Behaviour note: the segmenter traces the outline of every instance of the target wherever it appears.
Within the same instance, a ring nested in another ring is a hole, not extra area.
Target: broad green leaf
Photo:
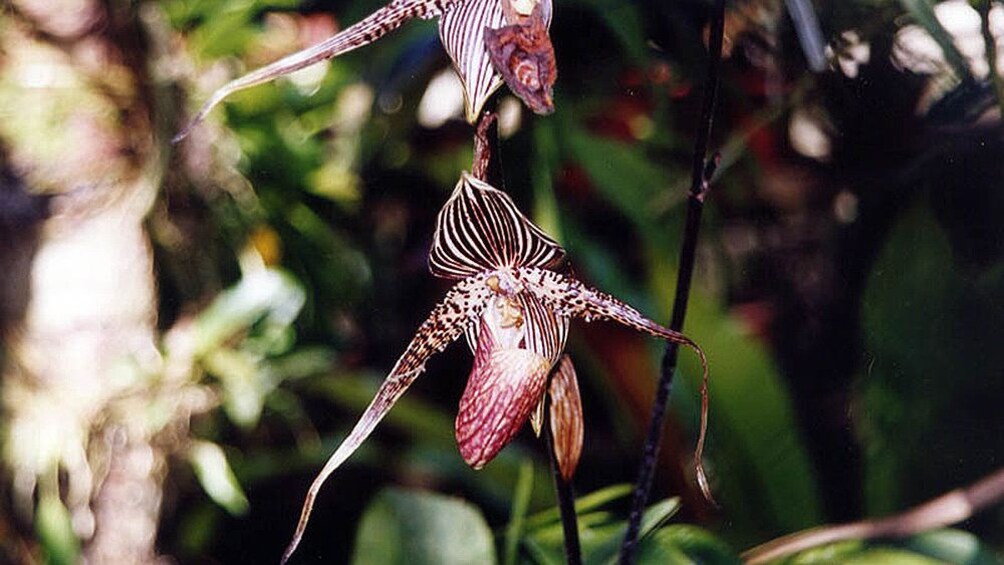
[[[652,205],[667,188],[670,175],[645,154],[645,146],[641,144],[629,144],[596,136],[573,122],[562,123],[559,139],[565,154],[584,170],[597,191],[623,214],[643,229],[651,229],[656,218],[652,211]]]
[[[843,558],[842,563],[849,565],[942,565],[944,562],[906,551],[893,548],[887,548],[881,547],[879,548],[867,549],[857,554]]]
[[[577,497],[575,504],[576,512],[580,515],[597,509],[612,502],[626,497],[631,494],[633,487],[629,484],[619,484],[602,488],[586,495]],[[527,528],[530,530],[560,521],[560,513],[557,507],[553,507],[527,518]]]
[[[585,557],[585,562],[589,564],[607,564],[612,565],[616,563],[623,539],[627,531],[627,522],[619,522],[615,528],[610,528],[601,536],[596,536],[599,543],[584,543],[584,552],[588,547],[588,553]],[[647,508],[643,516],[639,533],[639,539],[644,545],[644,540],[680,510],[680,498],[671,498],[654,504]]]
[[[602,19],[614,33],[623,46],[626,53],[633,63],[641,65],[646,61],[648,49],[645,43],[647,35],[638,8],[638,4],[621,2],[614,0],[584,0],[584,4]]]
[[[222,385],[223,399],[223,407],[228,417],[235,423],[244,427],[251,427],[258,421],[267,396],[275,387],[276,381],[264,365],[263,360],[246,352],[229,349],[215,349],[203,357],[203,364],[208,372],[217,377]]]
[[[777,561],[789,565],[824,565],[836,563],[852,563],[862,565],[885,563],[909,565],[925,565],[933,563],[949,563],[961,565],[995,565],[1001,562],[1000,558],[981,544],[978,538],[967,532],[957,530],[945,529],[925,533],[902,540],[876,541],[849,540],[810,549]]]
[[[1002,557],[997,555],[982,543],[979,538],[968,532],[952,529],[945,529],[925,533],[907,539],[897,544],[902,548],[931,558],[943,562],[964,565],[1000,565]]]
[[[737,565],[742,561],[725,542],[703,529],[689,525],[678,524],[662,527],[640,541],[638,555],[640,564],[674,564]]]
[[[983,476],[1000,464],[985,455],[999,450],[1003,426],[999,416],[999,403],[980,401],[1004,396],[1004,382],[999,377],[999,367],[1004,366],[1004,350],[999,345],[1004,326],[1001,307],[1004,302],[1004,281],[998,269],[971,269],[960,263],[946,232],[923,200],[903,214],[893,227],[869,277],[863,301],[862,322],[866,352],[861,370],[859,431],[865,446],[865,487],[868,512],[875,515],[891,514]]]
[[[818,485],[800,433],[786,385],[766,349],[737,318],[723,311],[716,301],[701,291],[702,283],[698,275],[691,295],[684,332],[704,348],[710,364],[710,428],[704,463],[711,468],[712,487],[732,525],[731,531],[765,532],[767,536],[798,530],[822,522],[822,513]],[[682,422],[697,430],[701,368],[695,356],[682,352],[671,401]],[[674,270],[664,262],[654,262],[652,293],[661,301],[660,312],[669,312],[676,278]],[[673,250],[658,243],[652,246],[653,257],[673,257]],[[715,468],[716,461],[729,462],[728,470]]]
[[[493,535],[478,509],[461,499],[426,492],[389,489],[382,492],[364,513],[357,535],[352,565],[491,565],[496,563]]]

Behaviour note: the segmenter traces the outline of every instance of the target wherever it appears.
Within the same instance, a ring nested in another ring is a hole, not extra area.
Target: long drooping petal
[[[456,423],[456,434],[460,451],[466,462],[476,469],[487,463],[512,439],[529,417],[543,395],[549,373],[564,349],[570,319],[557,316],[530,293],[522,292],[513,297],[497,295],[484,311],[476,334],[473,338],[476,345],[475,360],[467,386],[460,402]]]
[[[464,172],[453,193],[438,215],[433,244],[429,259],[430,270],[436,276],[454,279],[468,277],[481,272],[505,268],[531,267],[552,268],[561,263],[565,256],[564,249],[522,214],[507,194]]]
[[[391,2],[357,23],[316,45],[289,55],[273,63],[233,80],[214,92],[189,124],[173,138],[172,142],[181,141],[220,102],[235,92],[267,82],[320,62],[340,55],[373,42],[399,27],[408,20],[418,17],[429,18],[438,16],[454,3],[463,0],[392,0]]]
[[[539,297],[542,303],[553,309],[558,315],[581,318],[587,321],[603,319],[617,322],[636,330],[673,342],[685,345],[693,349],[699,356],[703,371],[701,391],[702,401],[700,428],[695,457],[698,483],[703,493],[709,500],[713,500],[703,465],[702,458],[708,420],[708,366],[706,357],[700,347],[692,340],[683,334],[665,327],[649,319],[635,309],[614,297],[592,288],[577,280],[552,271],[533,268],[520,270],[520,280],[526,290]]]
[[[294,535],[282,558],[282,563],[286,562],[298,546],[308,522],[316,496],[325,481],[362,443],[391,408],[423,371],[427,360],[459,337],[468,327],[479,319],[484,308],[491,298],[491,292],[484,283],[484,277],[474,277],[460,282],[451,289],[420,327],[405,351],[380,387],[372,401],[348,436],[330,457],[309,488]]]
[[[547,393],[549,397],[549,420],[556,460],[562,477],[566,482],[571,480],[577,467],[582,451],[584,435],[583,413],[575,369],[569,356],[565,353],[553,369]]]

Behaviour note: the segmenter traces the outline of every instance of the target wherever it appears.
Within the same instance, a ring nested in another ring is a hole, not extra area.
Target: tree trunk
[[[0,217],[6,225],[0,232],[21,235],[4,241],[0,261],[6,278],[2,327],[4,341],[3,396],[6,421],[3,457],[13,477],[16,506],[22,516],[30,515],[35,499],[58,497],[69,511],[71,529],[82,542],[82,557],[90,563],[144,563],[156,561],[155,543],[166,455],[151,442],[156,429],[145,412],[121,409],[123,399],[134,398],[153,384],[161,361],[155,345],[156,296],[152,252],[143,222],[158,189],[160,161],[152,135],[151,98],[146,85],[144,43],[133,3],[92,0],[11,0],[0,15],[0,104],[6,115],[0,122],[0,143],[6,148],[6,163],[29,192],[49,198],[49,216],[33,230],[30,217]],[[10,182],[5,191],[17,193],[17,183]]]

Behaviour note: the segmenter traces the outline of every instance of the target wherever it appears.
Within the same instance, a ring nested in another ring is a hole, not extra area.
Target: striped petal
[[[700,430],[695,455],[697,478],[702,492],[709,500],[713,500],[702,462],[703,448],[708,424],[708,367],[707,360],[701,348],[692,340],[683,334],[663,326],[649,319],[635,309],[612,296],[592,288],[575,279],[564,276],[556,272],[533,268],[520,269],[520,280],[527,292],[533,294],[547,307],[551,309],[559,316],[578,317],[588,321],[599,319],[614,321],[641,332],[689,347],[695,351],[699,357],[703,371],[701,391],[702,403]]]
[[[309,520],[313,505],[320,488],[330,475],[361,445],[396,402],[424,370],[425,363],[434,354],[442,350],[479,319],[485,306],[491,298],[491,291],[484,283],[484,277],[467,279],[457,284],[436,307],[420,327],[405,351],[378,390],[374,398],[348,436],[330,457],[309,488],[294,535],[282,558],[282,563],[286,562],[298,546]]]
[[[407,21],[416,17],[427,18],[436,17],[452,4],[463,0],[394,0],[366,18],[322,42],[306,49],[294,53],[228,83],[216,91],[202,107],[193,120],[174,137],[172,142],[176,143],[188,135],[193,128],[200,123],[217,104],[235,92],[264,83],[350,51],[373,42],[399,27]]]
[[[583,414],[576,373],[570,358],[566,353],[553,369],[548,389],[549,403],[550,425],[556,459],[560,473],[565,481],[570,481],[577,467],[581,455],[584,436]]]
[[[495,72],[485,47],[484,33],[486,28],[494,29],[507,25],[502,8],[502,3],[510,0],[469,0],[455,6],[442,15],[439,26],[440,37],[444,48],[451,60],[464,88],[466,120],[471,124],[475,123],[486,101],[503,83],[501,76]]]
[[[438,215],[433,245],[429,257],[430,270],[434,275],[445,278],[464,278],[489,270],[526,267],[552,268],[561,263],[565,256],[563,248],[536,226],[520,212],[508,195],[464,172],[452,195]]]

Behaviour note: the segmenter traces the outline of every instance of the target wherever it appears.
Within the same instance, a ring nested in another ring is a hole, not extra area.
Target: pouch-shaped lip
[[[456,436],[460,452],[464,460],[475,469],[479,469],[496,456],[499,451],[512,440],[527,419],[543,393],[551,363],[544,357],[525,348],[505,346],[504,337],[496,334],[499,330],[489,322],[489,313],[482,320],[474,363],[466,388],[461,398],[456,423]],[[508,333],[506,329],[501,329],[502,334]]]
[[[567,335],[568,319],[556,316],[529,293],[520,293],[513,297],[499,295],[486,306],[479,322],[473,367],[460,402],[456,423],[456,437],[461,454],[466,462],[476,469],[491,461],[503,447],[509,443],[528,419],[544,393],[550,371],[563,349]]]

